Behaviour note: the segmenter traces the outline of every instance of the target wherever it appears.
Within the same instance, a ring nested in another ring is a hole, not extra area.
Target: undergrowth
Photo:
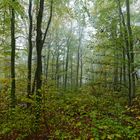
[[[35,121],[34,112],[34,104],[32,100],[32,109],[27,109],[26,107],[18,105],[15,109],[11,110],[4,109],[4,108],[0,110],[1,115],[0,116],[0,139],[5,140],[3,139],[10,140],[23,140],[21,139],[30,140],[34,139],[38,140],[55,139],[61,140],[66,139],[70,140],[74,139],[79,140],[83,139],[98,140],[140,140],[140,104],[139,102],[140,96],[138,96],[134,99],[132,107],[127,107],[127,98],[124,96],[122,96],[122,93],[118,92],[115,93],[107,90],[96,90],[96,92],[92,92],[89,90],[89,86],[77,91],[66,92],[60,91],[53,92],[49,91],[43,93],[42,110],[41,114],[41,118],[38,132],[35,132],[34,127],[34,119]]]

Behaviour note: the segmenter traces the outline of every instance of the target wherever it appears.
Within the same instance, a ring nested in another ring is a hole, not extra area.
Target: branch
[[[49,29],[52,18],[53,6],[53,0],[51,0],[50,15],[47,26],[45,32],[42,42],[42,44],[44,44],[48,31],[48,29]],[[43,46],[44,45],[42,45],[42,46]]]

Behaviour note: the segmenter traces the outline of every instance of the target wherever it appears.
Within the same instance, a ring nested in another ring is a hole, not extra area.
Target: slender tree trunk
[[[124,35],[123,35],[126,47],[127,48],[125,48],[128,61],[128,104],[131,105],[132,103],[132,89],[133,83],[132,85],[132,80],[131,69],[132,71],[131,66],[131,60],[130,49],[129,42],[128,38],[129,38],[127,31],[127,28],[125,22],[124,15],[123,15],[120,3],[120,0],[118,0],[119,12],[121,16],[121,21],[123,25],[124,31]],[[126,0],[126,6],[127,4],[126,8],[127,6],[127,10],[128,12],[129,10],[129,5],[128,7],[129,3],[128,4]],[[126,13],[128,14],[130,12]],[[129,20],[129,18],[126,19]]]
[[[81,44],[82,36],[83,28],[80,28],[79,26],[79,42],[77,52],[77,63],[76,76],[76,88],[80,87],[79,86],[79,70],[80,66],[79,68],[80,64],[80,54]]]
[[[56,55],[52,54],[52,58],[51,67],[51,79],[54,80],[55,80],[55,74],[54,76],[55,71],[54,73],[54,68],[55,56]]]
[[[118,85],[119,81],[118,77],[119,79],[119,65],[118,60],[119,60],[117,47],[116,49],[115,52],[116,50],[115,57],[115,61],[116,65],[115,65],[114,78],[114,90],[118,90]]]
[[[56,60],[56,72],[54,73],[56,73],[55,77],[56,75],[55,81],[56,79],[56,85],[58,89],[59,87],[59,77],[60,79],[59,74],[59,59],[60,55],[59,50],[59,46],[58,46]]]
[[[41,95],[42,79],[42,50],[43,46],[42,37],[42,22],[44,7],[44,0],[40,0],[39,3],[39,7],[37,15],[37,25],[36,29],[37,27],[36,32],[36,43],[37,59],[37,64],[35,77],[36,89],[36,115],[35,113],[36,117],[36,129],[38,129],[40,115],[41,111],[40,113],[41,109],[41,97],[42,99]]]
[[[47,60],[46,71],[46,80],[48,80],[48,76],[49,68],[50,54],[50,49],[51,45],[49,43],[48,48]]]
[[[64,50],[63,62],[63,87],[65,87],[65,52]]]
[[[32,96],[34,94],[36,86],[36,81],[37,71],[35,71],[34,78],[32,86],[32,92],[31,90]]]
[[[77,58],[77,63],[76,76],[76,88],[80,87],[79,86],[79,70],[80,56],[80,44],[78,45]]]
[[[83,60],[82,56],[83,58],[82,53],[82,47],[81,49],[81,53],[80,56],[81,54],[80,59],[80,88],[82,86],[82,82],[83,72]]]
[[[66,65],[65,70],[65,91],[67,87],[67,83],[68,73],[69,59],[69,53],[70,47],[69,40],[71,39],[68,39],[67,42],[67,51],[66,62],[65,67]]]
[[[114,65],[113,87],[115,92],[118,89],[118,48],[117,48],[117,45],[118,45],[116,41],[115,38],[117,38],[116,30],[114,31],[114,28],[112,27],[111,35],[112,34],[112,39],[114,42],[115,49],[114,49],[114,63],[116,64]],[[116,26],[115,29],[116,29]],[[113,31],[114,31],[114,32]]]
[[[123,46],[123,81],[125,85],[126,83],[126,57],[125,48]]]
[[[45,42],[46,37],[48,32],[48,28],[49,29],[52,17],[52,12],[53,0],[51,0],[50,11],[50,15],[47,26],[43,37],[42,34],[42,22],[43,18],[44,6],[44,0],[40,0],[39,8],[37,16],[37,24],[36,35],[37,33],[36,38],[36,45],[37,57],[37,61],[36,76],[36,93],[37,97],[39,96],[40,99],[41,96],[41,92],[40,92],[42,84],[42,49]],[[37,100],[41,100],[39,99],[37,99]]]
[[[30,98],[31,92],[31,77],[32,63],[32,28],[33,30],[32,21],[32,0],[29,0],[29,7],[28,11],[29,17],[29,35],[28,40],[29,44],[28,55],[28,83],[27,88],[28,98]]]
[[[14,108],[16,104],[16,97],[15,92],[16,88],[15,77],[15,51],[16,47],[15,32],[15,11],[12,7],[11,12],[11,107]],[[13,3],[15,0],[12,0]]]
[[[43,45],[42,38],[42,33],[41,29],[42,25],[43,12],[44,8],[44,0],[40,0],[40,4],[38,13],[37,18],[37,24],[36,35],[37,33],[36,38],[36,43],[37,59],[37,66],[36,70],[37,72],[36,81],[37,93],[36,91],[37,95],[41,96],[40,95],[40,91],[39,90],[41,89],[42,81],[42,77],[41,79],[42,73],[42,49]]]
[[[122,22],[124,26],[125,24],[125,23],[123,15],[120,4],[120,1],[118,0],[118,7],[119,11],[118,14],[119,12],[120,26],[120,36],[122,37],[122,41],[126,41],[124,39],[123,29],[122,26]],[[122,65],[123,69],[122,71],[123,75],[123,83],[126,84],[126,57],[125,44],[123,43],[125,45],[122,45],[122,52],[123,66]]]
[[[36,82],[35,81],[36,85],[36,94],[37,102],[40,102],[41,100],[41,95],[42,79],[42,49],[45,42],[46,37],[48,32],[48,28],[49,29],[52,17],[52,12],[53,0],[51,0],[50,11],[50,15],[47,26],[43,37],[42,34],[42,22],[43,18],[44,6],[44,0],[41,0],[39,1],[40,5],[39,3],[39,8],[37,16],[37,24],[36,35],[37,33],[36,38],[36,43],[37,59],[37,65],[35,77],[36,79],[35,78]]]
[[[120,70],[119,81],[120,85],[119,89],[121,92],[122,86],[122,82],[123,76],[122,69],[123,69],[122,65],[120,65],[120,69],[118,70]]]
[[[132,82],[131,87],[132,85],[131,90],[132,90],[131,93],[132,95],[130,96],[135,97],[135,80],[134,65],[134,59],[133,44],[133,40],[132,36],[133,38],[132,33],[131,25],[130,21],[131,23],[130,16],[130,5],[129,0],[126,0],[126,4],[127,16],[127,24],[128,38],[130,53],[131,62],[130,60],[131,65],[130,63],[131,67],[131,77],[132,77],[131,81],[132,79],[131,84]]]
[[[73,88],[73,84],[74,86],[73,79],[73,54],[71,54],[71,61],[70,59],[71,63],[71,69],[70,67],[71,71],[71,91]]]

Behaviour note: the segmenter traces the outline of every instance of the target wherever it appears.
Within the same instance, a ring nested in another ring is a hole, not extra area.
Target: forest
[[[0,0],[0,140],[140,140],[140,0]]]

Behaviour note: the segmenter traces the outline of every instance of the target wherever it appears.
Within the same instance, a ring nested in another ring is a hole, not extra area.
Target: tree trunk
[[[79,84],[79,70],[80,56],[80,46],[81,42],[78,46],[77,57],[77,63],[76,76],[76,88],[78,88]]]
[[[73,53],[71,53],[71,61],[70,59],[71,65],[71,69],[70,67],[71,71],[71,91],[73,88],[74,83],[72,82],[74,82],[73,77]]]
[[[79,70],[80,66],[79,68],[80,64],[80,54],[81,44],[82,36],[83,28],[79,27],[79,42],[77,52],[77,62],[76,75],[76,88],[80,87],[79,86]]]
[[[55,74],[54,66],[55,58],[55,54],[52,53],[52,57],[51,66],[51,80],[55,80],[55,77],[54,72]]]
[[[82,56],[83,58],[82,53],[82,49],[81,47],[81,51],[80,54],[81,52],[80,56],[81,54],[80,59],[80,88],[82,86],[82,82],[83,72],[83,60]]]
[[[125,48],[123,46],[123,79],[124,85],[126,82],[126,57]]]
[[[16,102],[16,97],[15,92],[16,88],[15,77],[15,51],[16,47],[15,34],[15,11],[12,7],[11,12],[11,107],[14,108],[15,108]],[[13,3],[15,0],[12,0]]]
[[[121,8],[120,1],[118,0],[119,15],[120,23],[120,36],[122,37],[122,41],[126,41],[126,39],[124,37],[122,25],[123,23],[124,29],[124,33],[125,31],[125,23],[123,14]],[[123,69],[122,71],[123,75],[123,83],[126,84],[126,52],[125,47],[126,49],[125,43],[122,43],[125,45],[122,45],[122,55],[123,63],[122,68],[123,66],[122,70]]]
[[[40,0],[39,3],[40,1],[37,17],[37,24],[36,35],[37,33],[36,38],[36,43],[37,59],[37,64],[35,80],[36,80],[36,95],[37,101],[38,103],[41,99],[41,94],[42,78],[42,49],[45,42],[46,36],[48,32],[48,28],[49,29],[52,17],[52,12],[53,0],[51,0],[50,11],[50,15],[47,26],[43,37],[42,34],[42,21],[43,17],[44,5],[44,0]]]
[[[120,3],[120,0],[118,0],[119,12],[121,16],[121,21],[123,25],[124,29],[124,35],[123,35],[126,47],[127,48],[125,48],[128,61],[128,104],[131,105],[132,103],[132,87],[133,89],[132,85],[133,86],[132,82],[131,69],[132,71],[131,67],[131,63],[132,61],[130,53],[129,38],[129,36],[127,32],[127,28],[125,22],[124,15],[123,15]],[[126,0],[127,14],[129,14],[129,5],[128,7],[129,3],[127,0]],[[127,20],[129,20],[129,18],[130,14],[129,16],[127,15],[128,16]],[[128,22],[127,24],[129,24]]]
[[[37,96],[41,96],[40,93],[42,82],[42,77],[41,79],[42,73],[42,49],[43,45],[42,40],[42,33],[41,29],[42,25],[43,12],[44,8],[44,0],[40,0],[40,4],[38,13],[37,18],[37,24],[36,35],[37,33],[36,38],[36,43],[37,59],[37,64],[36,73],[37,71],[36,80],[36,92]]]
[[[42,79],[42,49],[45,42],[46,36],[48,32],[48,28],[49,29],[52,17],[52,10],[53,0],[51,2],[50,11],[50,15],[47,26],[43,37],[42,34],[42,23],[44,8],[44,0],[40,0],[39,3],[40,1],[37,17],[37,24],[36,35],[37,33],[36,38],[36,43],[37,59],[37,65],[35,77],[36,79],[35,78],[36,83],[35,81],[36,85],[36,94],[37,102],[40,102],[41,100],[41,95]]]
[[[69,59],[69,55],[70,45],[70,41],[69,43],[70,39],[70,37],[67,41],[67,54],[66,58],[65,71],[65,85],[64,83],[65,87],[65,91],[67,87],[67,83],[68,73]]]
[[[50,49],[51,45],[49,43],[48,48],[47,60],[46,71],[46,80],[48,80],[48,75],[49,67],[50,55]]]
[[[55,75],[56,85],[58,89],[59,87],[59,77],[60,79],[59,74],[59,56],[60,58],[59,47],[61,46],[57,46],[57,50],[56,63],[56,70]]]
[[[131,25],[130,21],[131,23],[130,18],[130,5],[129,0],[126,0],[126,4],[127,18],[127,26],[128,36],[128,40],[129,44],[128,42],[130,51],[129,54],[130,52],[130,58],[131,60],[130,61],[131,65],[130,63],[131,67],[130,69],[131,73],[131,76],[132,80],[131,78],[132,82],[131,80],[132,85],[131,83],[131,88],[132,92],[131,90],[131,96],[134,97],[135,97],[135,80],[134,65],[134,59],[133,44],[133,40],[132,36],[133,38],[132,33]]]
[[[29,44],[28,55],[28,81],[27,90],[28,96],[27,94],[28,98],[30,98],[31,92],[31,77],[32,63],[32,28],[33,30],[32,21],[32,0],[29,0],[29,8],[28,12],[29,16],[29,35],[28,40]]]
[[[65,50],[64,50],[63,63],[63,83],[62,81],[63,85],[62,83],[63,87],[65,87]]]

